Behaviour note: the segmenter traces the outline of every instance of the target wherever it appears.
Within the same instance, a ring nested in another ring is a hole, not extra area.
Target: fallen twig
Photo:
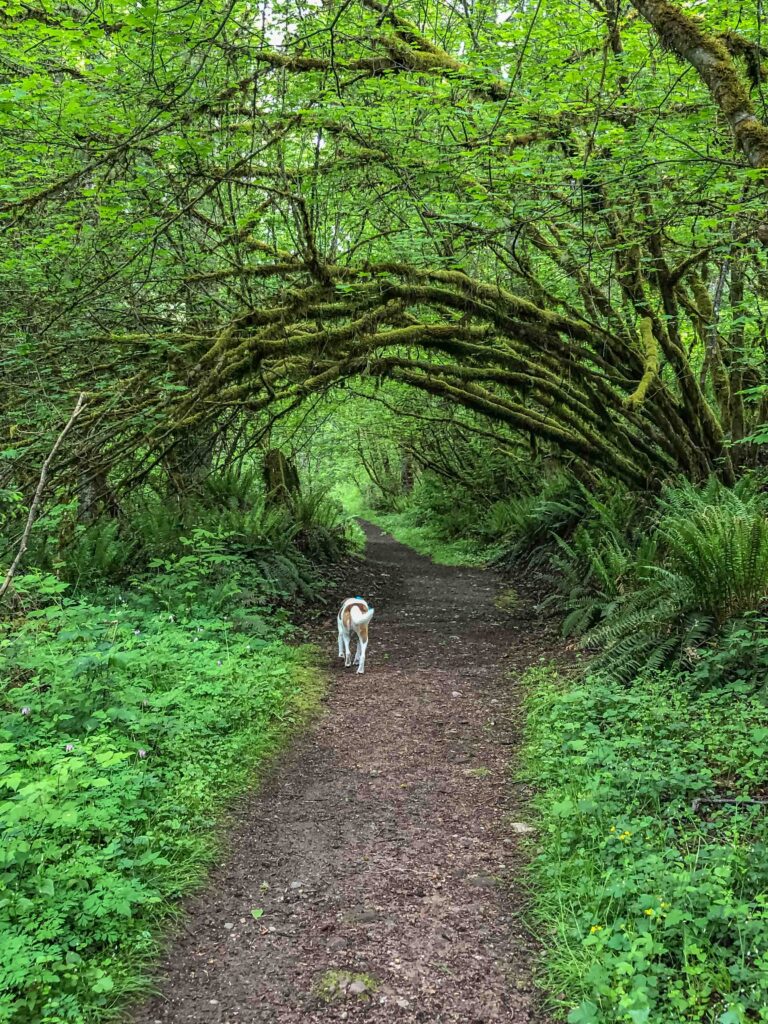
[[[739,804],[768,805],[768,799],[733,797],[700,797],[693,800],[691,804],[692,811],[696,812],[701,804]]]

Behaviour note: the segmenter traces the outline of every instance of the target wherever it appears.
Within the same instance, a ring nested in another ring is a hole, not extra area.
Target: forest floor
[[[545,1021],[531,976],[535,945],[525,925],[525,786],[512,782],[508,769],[520,742],[519,679],[525,668],[553,655],[558,646],[554,629],[534,616],[532,599],[521,592],[509,611],[496,606],[502,583],[491,571],[437,565],[368,525],[366,559],[350,559],[329,599],[327,620],[312,638],[326,648],[334,670],[322,714],[275,763],[263,785],[234,808],[225,852],[203,891],[186,903],[184,923],[169,946],[155,996],[132,1015],[136,1024],[237,1024],[348,1021],[442,1024]],[[364,595],[376,608],[364,677],[337,662],[335,612],[343,597]]]

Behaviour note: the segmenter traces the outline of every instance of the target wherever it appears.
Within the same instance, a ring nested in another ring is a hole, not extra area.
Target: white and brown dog
[[[358,675],[364,672],[366,650],[368,642],[368,626],[374,614],[374,609],[363,599],[359,597],[344,600],[337,617],[338,631],[338,649],[339,657],[345,659],[345,667],[352,665],[350,644],[352,633],[356,634],[358,640],[354,663],[358,665]]]

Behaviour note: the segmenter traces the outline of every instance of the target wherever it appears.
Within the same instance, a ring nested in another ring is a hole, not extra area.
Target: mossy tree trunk
[[[267,498],[270,503],[285,505],[289,503],[292,497],[298,494],[300,490],[300,483],[298,473],[293,462],[287,458],[281,450],[274,448],[265,453],[263,465],[263,474]]]

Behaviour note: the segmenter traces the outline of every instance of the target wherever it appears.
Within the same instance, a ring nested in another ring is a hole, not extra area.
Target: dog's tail
[[[352,624],[355,626],[365,626],[369,624],[374,614],[374,608],[369,608],[368,612],[362,613],[358,607],[353,606],[350,612]]]

